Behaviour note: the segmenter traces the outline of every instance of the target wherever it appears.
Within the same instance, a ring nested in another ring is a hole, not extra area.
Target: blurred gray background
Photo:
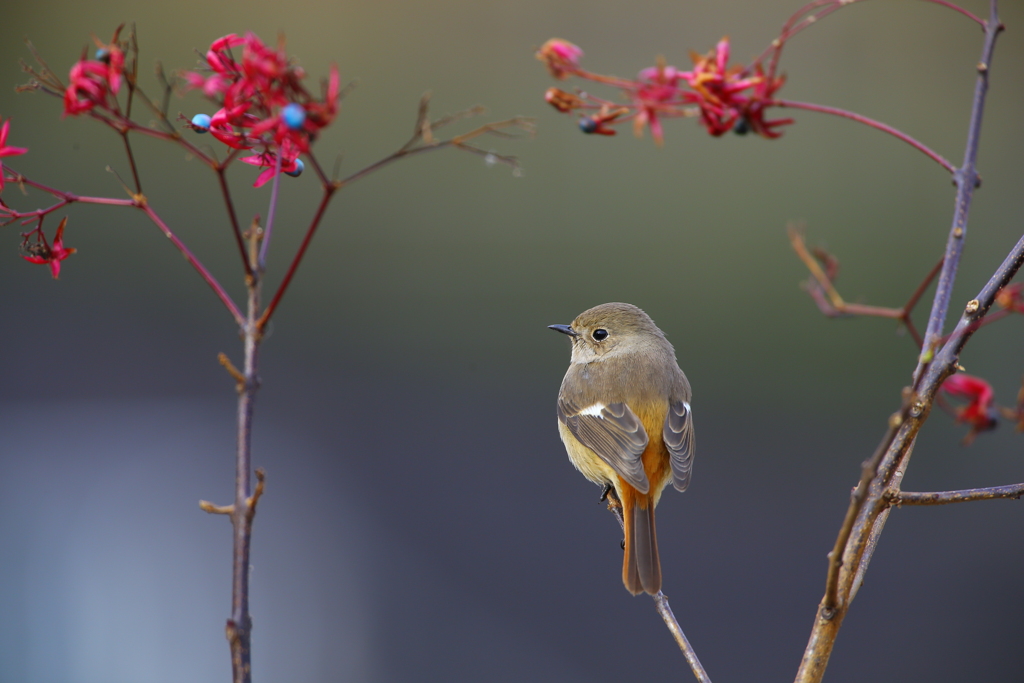
[[[823,591],[826,561],[862,461],[873,450],[915,362],[913,343],[888,320],[825,320],[797,285],[806,274],[784,237],[788,220],[805,221],[810,242],[828,246],[844,263],[839,289],[849,300],[898,307],[941,254],[953,204],[948,174],[908,146],[851,122],[799,111],[782,139],[710,138],[691,119],[669,123],[665,148],[631,137],[589,138],[542,101],[551,80],[532,52],[552,35],[578,42],[590,69],[630,77],[661,54],[680,67],[728,33],[738,62],[759,53],[798,3],[793,0],[425,2],[40,2],[6,6],[0,55],[0,115],[13,120],[9,144],[30,147],[29,155],[3,161],[41,182],[83,194],[124,196],[106,165],[128,173],[117,136],[88,120],[62,119],[59,100],[13,92],[28,37],[63,77],[93,32],[106,40],[121,21],[137,21],[145,86],[155,92],[151,66],[194,68],[195,52],[225,33],[253,30],[270,42],[279,30],[314,80],[337,61],[343,78],[360,82],[317,149],[328,168],[339,151],[349,173],[399,147],[412,129],[418,96],[431,89],[437,115],[483,102],[494,120],[521,114],[539,118],[535,139],[484,143],[522,158],[522,177],[470,155],[441,151],[404,162],[346,189],[333,204],[265,342],[254,438],[254,462],[269,472],[253,540],[254,672],[257,681],[572,681],[685,680],[691,675],[647,598],[630,598],[620,583],[620,532],[592,486],[573,470],[556,435],[554,401],[569,355],[565,338],[544,329],[598,303],[621,299],[644,307],[668,334],[693,385],[698,445],[694,483],[685,495],[667,492],[658,511],[665,592],[711,676],[718,681],[791,679]],[[229,523],[198,510],[199,498],[226,504],[231,496],[235,393],[215,354],[240,359],[239,337],[218,301],[142,214],[119,208],[73,207],[65,243],[78,248],[58,280],[18,258],[18,227],[4,228],[0,289],[0,681],[114,683],[228,680]],[[1024,502],[896,510],[834,653],[827,680],[1008,680],[1022,668]],[[897,126],[960,163],[982,34],[961,15],[925,3],[880,1],[848,7],[793,41],[783,57],[787,98],[850,108]],[[976,198],[953,308],[971,298],[1022,232],[1024,6],[1007,1],[979,158],[984,184]],[[238,259],[212,175],[174,147],[137,139],[143,183],[153,206],[241,301]],[[962,448],[964,428],[936,411],[920,439],[904,486],[911,491],[1016,483],[1024,477],[1024,440],[1008,424]],[[962,360],[969,371],[992,380],[1003,403],[1012,403],[1020,382],[1022,321],[1014,317],[975,336]],[[270,278],[277,283],[316,203],[316,178],[285,179]],[[238,167],[231,179],[242,217],[265,212],[270,189],[252,190],[255,169]],[[4,198],[21,209],[44,205],[47,198],[8,187]],[[210,108],[194,95],[171,105],[188,115]]]

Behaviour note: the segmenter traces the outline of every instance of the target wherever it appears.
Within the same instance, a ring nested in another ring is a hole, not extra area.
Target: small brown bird
[[[573,465],[588,479],[613,491],[622,508],[625,538],[624,547],[623,580],[626,590],[635,595],[645,591],[653,596],[660,591],[662,580],[656,534],[654,509],[670,480],[678,491],[686,490],[691,476],[695,442],[690,402],[692,388],[677,363],[674,349],[650,317],[638,307],[623,303],[606,303],[583,312],[569,325],[549,325],[572,339],[571,363],[560,388],[557,406],[559,432]]]

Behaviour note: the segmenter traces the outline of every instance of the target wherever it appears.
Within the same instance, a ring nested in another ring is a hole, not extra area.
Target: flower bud
[[[556,79],[563,80],[579,67],[579,60],[583,54],[582,49],[571,43],[561,39],[554,38],[547,41],[536,54],[537,58],[545,63],[551,75]]]

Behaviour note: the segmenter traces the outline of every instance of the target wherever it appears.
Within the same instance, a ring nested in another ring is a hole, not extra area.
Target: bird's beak
[[[562,324],[556,324],[554,325],[549,325],[548,328],[562,333],[570,336],[575,337],[579,335],[573,330],[571,326]]]

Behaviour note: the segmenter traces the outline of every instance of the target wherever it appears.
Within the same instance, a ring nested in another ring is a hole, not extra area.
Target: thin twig
[[[128,136],[128,131],[126,130],[121,133],[134,181],[136,194],[142,194],[142,189],[141,182],[134,154]]]
[[[997,36],[1004,29],[999,20],[996,0],[991,0],[990,17],[986,25],[986,37],[981,58],[978,63],[976,84],[963,165],[954,175],[957,189],[953,219],[947,242],[943,265],[938,278],[933,304],[924,336],[926,349],[941,336],[966,233],[968,218],[974,191],[980,180],[975,166],[980,138],[981,126],[988,86],[988,77]],[[915,377],[924,369],[919,365]]]
[[[817,104],[777,99],[768,102],[766,105],[799,109],[832,115],[850,119],[889,134],[910,145],[936,162],[949,172],[954,174],[958,171],[953,164],[932,149],[905,133],[891,126],[862,115],[842,109]]]
[[[664,594],[660,590],[656,595],[652,596],[657,610],[683,653],[686,660],[698,681],[702,683],[711,683],[710,679],[699,660],[695,652],[678,623]]]
[[[278,200],[282,161],[282,153],[279,148],[275,161],[273,182],[266,223],[259,251],[256,267],[261,274],[265,271],[266,263],[266,259],[272,235]]]
[[[889,503],[894,506],[913,505],[938,505],[985,500],[1004,499],[1020,499],[1024,492],[1024,483],[1009,485],[971,489],[935,492],[910,492],[900,491],[889,496]]]
[[[913,339],[918,349],[922,349],[923,341],[913,322],[911,315],[917,303],[941,268],[942,260],[937,263],[915,290],[903,308],[890,308],[845,302],[834,285],[838,264],[837,259],[821,249],[815,249],[813,255],[808,251],[802,232],[795,226],[789,225],[788,232],[792,248],[807,267],[814,279],[804,282],[804,287],[824,315],[829,317],[858,316],[882,317],[901,321]],[[819,259],[825,264],[827,272],[819,265]]]
[[[247,279],[251,279],[255,265],[251,263],[248,257],[242,234],[226,176],[227,164],[230,162],[226,160],[224,164],[215,164],[215,171],[217,175],[222,195],[235,239],[243,265]]]
[[[218,361],[225,369],[228,373],[236,382],[237,390],[240,392],[244,391],[245,383],[245,376],[234,365],[226,354],[222,352],[218,354]]]
[[[293,259],[285,276],[257,324],[259,330],[263,330],[271,318],[301,262],[335,192],[344,187],[398,160],[422,153],[453,147],[485,156],[517,168],[518,164],[514,157],[494,154],[470,145],[468,141],[489,133],[499,133],[508,128],[517,128],[531,132],[533,120],[527,117],[516,117],[507,120],[486,124],[465,134],[456,136],[449,140],[411,148],[408,143],[395,152],[342,179],[324,184],[324,194],[300,246]],[[318,174],[325,179],[317,164]],[[420,112],[425,107],[421,102]],[[419,122],[421,114],[416,118]]]
[[[208,269],[196,258],[188,248],[167,225],[153,210],[142,196],[136,198],[136,204],[165,235],[207,283],[229,311],[237,324],[242,328],[245,324],[245,319],[227,292]]]
[[[294,257],[281,283],[278,287],[267,308],[255,323],[257,331],[262,332],[271,318],[288,287],[304,257],[312,238],[320,224],[332,197],[337,190],[337,185],[327,185],[325,189],[318,208]]]

